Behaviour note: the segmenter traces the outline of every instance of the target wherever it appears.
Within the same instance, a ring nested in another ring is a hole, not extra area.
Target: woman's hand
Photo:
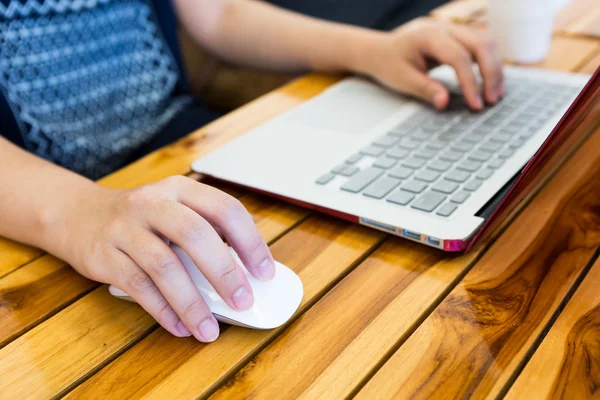
[[[450,65],[455,70],[463,92],[467,102],[472,109],[481,110],[485,102],[495,104],[504,94],[502,60],[496,45],[481,32],[448,23],[439,22],[425,18],[412,21],[387,34],[379,35],[369,48],[364,49],[365,56],[361,58],[357,72],[368,75],[385,85],[400,92],[418,97],[432,104],[439,109],[445,108],[449,101],[449,93],[443,85],[426,75],[432,63]],[[483,97],[480,92],[472,66],[473,60],[478,64],[483,80]]]
[[[52,231],[62,238],[60,247],[53,252],[67,261],[79,272],[90,279],[115,285],[130,295],[166,329],[176,336],[188,336],[192,334],[203,343],[215,340],[219,333],[218,324],[178,257],[167,244],[165,238],[179,245],[191,258],[227,304],[234,309],[243,310],[253,306],[253,295],[251,287],[243,271],[232,257],[221,239],[222,234],[236,251],[251,274],[258,279],[269,280],[275,275],[273,258],[251,217],[238,200],[216,189],[179,175],[152,184],[129,190],[113,190],[95,186],[69,202],[60,218],[56,218]]]

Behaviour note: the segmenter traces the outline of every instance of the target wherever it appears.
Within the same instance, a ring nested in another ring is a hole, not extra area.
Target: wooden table
[[[229,186],[219,186],[240,199],[254,216],[276,259],[294,269],[304,281],[305,297],[297,314],[284,328],[268,331],[256,331],[224,326],[217,342],[205,346],[192,338],[176,339],[160,328],[139,306],[110,297],[106,286],[82,278],[63,262],[40,251],[0,239],[0,399],[68,397],[99,398],[217,398],[254,396],[262,398],[336,398],[439,397],[580,398],[600,394],[596,392],[600,363],[600,130],[565,164],[496,241],[466,255],[448,255],[420,245]],[[176,174],[190,174],[189,165],[193,160],[273,116],[299,104],[335,82],[335,78],[312,75],[296,81],[240,109],[178,142],[100,181],[109,187],[131,187]],[[577,0],[561,13],[550,55],[541,66],[559,70],[592,72],[600,62],[600,40],[591,33],[580,33],[587,21],[600,21],[598,0]],[[480,0],[465,0],[436,11],[435,16],[478,26],[485,24],[485,10]]]

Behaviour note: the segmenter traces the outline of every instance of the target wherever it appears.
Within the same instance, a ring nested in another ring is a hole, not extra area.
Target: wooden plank
[[[108,396],[127,398],[147,396],[157,398],[190,398],[212,387],[227,377],[230,371],[242,365],[258,351],[284,330],[282,328],[269,331],[257,331],[234,327],[230,327],[224,331],[217,341],[206,346],[193,340],[170,337],[161,330],[154,332],[71,393],[71,397],[101,397]],[[384,237],[382,233],[340,220],[316,215],[286,235],[271,247],[274,257],[298,273],[304,284],[304,299],[297,315],[301,314],[313,303],[328,291],[330,287],[351,270],[356,263],[382,241]]]
[[[400,239],[389,240],[287,330],[227,382],[212,398],[295,398],[318,399],[346,398],[351,395],[357,383],[364,379],[386,354],[393,350],[399,340],[407,336],[456,283],[461,275],[476,257],[475,253],[460,257],[453,258],[441,252]],[[182,394],[186,397],[206,394],[191,391]]]
[[[590,8],[575,21],[570,24],[565,30],[566,34],[578,36],[585,36],[591,38],[600,38],[600,8],[597,2],[594,7]]]
[[[0,280],[0,347],[47,319],[89,291],[99,286],[99,284],[85,279],[66,264],[51,256],[46,255]],[[239,199],[253,216],[259,230],[267,241],[273,241],[289,229],[297,224],[309,215],[309,211],[298,207],[292,206],[255,194],[248,194]]]
[[[455,0],[457,1],[452,1],[437,8],[430,13],[435,18],[439,19],[465,23],[471,21],[486,10],[486,0]]]
[[[593,74],[600,66],[600,53],[598,53],[583,65],[579,71],[583,73]]]
[[[274,116],[292,107],[300,104],[304,101],[317,94],[340,78],[315,74],[300,78],[286,85],[275,92],[265,95],[176,142],[161,149],[100,180],[100,184],[108,187],[119,188],[131,188],[159,180],[169,176],[188,173],[190,169],[190,164],[196,159],[220,146]],[[27,263],[44,253],[39,250],[16,244],[0,237],[0,277]]]
[[[545,60],[539,63],[531,64],[527,64],[511,63],[519,66],[547,69],[551,70],[568,71],[575,72],[589,58],[600,51],[600,44],[596,41],[578,38],[554,37],[547,56]]]
[[[358,398],[385,398],[394,396],[418,398],[435,397],[453,398],[476,397],[496,397],[518,369],[522,360],[543,331],[600,244],[600,156],[597,150],[600,145],[600,130],[578,151],[517,218],[462,281],[363,388]]]
[[[0,236],[0,278],[8,274],[43,254],[41,250],[5,239]]]
[[[600,335],[600,292],[597,287],[600,280],[600,258],[592,268],[535,353],[506,396],[507,399],[546,399],[550,398],[579,399],[598,397],[597,372],[600,368],[600,358],[598,352],[598,339]]]
[[[587,13],[597,7],[597,0],[570,0],[568,4],[560,10],[555,18],[554,27],[555,32],[560,33],[564,33],[567,28],[573,23],[578,20]]]
[[[90,374],[129,345],[157,327],[155,321],[140,307],[121,300],[113,299],[103,285],[43,323],[32,329],[0,350],[0,376],[4,376],[0,383],[0,393],[11,398],[43,398],[57,395]],[[270,200],[261,200],[255,194],[240,198],[248,209],[257,208],[254,213],[259,228],[266,240],[270,242],[306,216],[308,212],[300,208],[292,207]],[[30,296],[44,296],[45,303],[57,302],[56,294],[31,293]],[[32,304],[25,304],[22,310],[29,310]]]

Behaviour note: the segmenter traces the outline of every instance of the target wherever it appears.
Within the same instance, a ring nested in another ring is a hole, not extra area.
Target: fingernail
[[[219,332],[219,327],[217,322],[213,315],[199,324],[198,329],[200,337],[199,339],[205,342],[211,342],[217,339]]]
[[[188,337],[192,335],[191,333],[184,324],[180,321],[179,321],[176,326],[176,328],[178,332],[181,337]]]
[[[443,92],[439,92],[435,94],[433,100],[434,106],[439,109],[443,108],[444,107],[445,95]]]
[[[259,274],[262,279],[269,280],[273,278],[275,274],[275,269],[272,261],[268,258],[267,257],[260,265],[258,269],[259,273]]]
[[[483,103],[482,98],[478,95],[475,99],[475,107],[478,109],[482,109],[483,107]]]
[[[253,297],[249,291],[246,287],[242,286],[233,294],[232,299],[234,304],[237,309],[241,310],[245,310],[253,306]]]

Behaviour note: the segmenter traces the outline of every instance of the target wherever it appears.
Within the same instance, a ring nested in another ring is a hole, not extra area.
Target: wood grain
[[[481,14],[485,13],[486,9],[486,0],[459,0],[455,1],[452,1],[432,11],[431,14],[434,18],[452,21],[455,22],[466,23],[471,21],[478,17]]]
[[[475,253],[460,257],[452,258],[440,252],[400,239],[390,239],[305,314],[292,326],[234,376],[215,394],[214,398],[291,398],[322,399],[345,398],[351,394],[357,383],[364,379],[386,354],[390,351],[417,326],[419,322],[456,282],[458,278],[476,257]]]
[[[70,394],[75,398],[85,398],[111,396],[120,398],[147,397],[159,399],[167,398],[193,398],[211,391],[213,387],[226,378],[239,366],[243,365],[258,351],[284,330],[280,329],[268,331],[256,331],[230,326],[217,341],[209,345],[203,345],[192,340],[169,337],[161,330],[154,332]],[[354,264],[381,242],[384,237],[382,233],[338,220],[320,216],[311,218],[276,242],[271,248],[274,258],[298,273],[304,284],[304,298],[298,316],[304,311],[352,268]]]
[[[508,393],[506,399],[573,399],[596,398],[600,395],[598,386],[600,366],[600,293],[598,286],[600,279],[600,261],[598,259],[539,347]]]
[[[600,52],[596,54],[588,60],[587,60],[580,70],[580,72],[589,74],[593,74],[600,66]]]
[[[49,255],[47,255],[0,279],[0,348],[19,335],[27,331],[59,311],[75,300],[100,285],[83,278],[69,266]],[[309,212],[305,209],[289,205],[255,194],[248,194],[239,198],[242,202],[254,219],[259,230],[267,241],[274,240],[308,216]]]
[[[143,335],[155,329],[157,325],[151,317],[141,308],[120,300],[113,300],[104,285],[23,335],[0,350],[0,376],[4,376],[0,383],[0,393],[11,398],[43,398],[55,396],[98,368]],[[267,199],[261,200],[255,195],[248,195],[239,199],[255,217],[257,225],[263,236],[269,242],[278,237],[307,215],[307,211]],[[44,292],[32,292],[28,297],[38,296],[43,298],[43,306],[50,309],[57,300],[57,291],[72,283],[72,279],[82,279],[72,270],[69,274],[70,279],[57,280],[58,289],[52,287],[52,293]],[[32,288],[30,284],[21,288],[21,292],[30,292]],[[23,314],[33,305],[23,303]],[[28,296],[19,292],[12,291],[13,296]],[[7,318],[12,318],[11,309],[7,309]],[[75,344],[71,347],[67,346],[69,339]],[[45,276],[34,276],[37,282]],[[66,329],[69,333],[64,339]],[[55,338],[54,333],[61,337]]]
[[[600,8],[597,2],[594,7],[589,8],[586,13],[582,14],[577,20],[573,22],[565,29],[565,33],[571,35],[584,36],[592,38],[600,38]]]
[[[453,398],[474,397],[495,397],[519,367],[521,361],[549,322],[581,272],[593,256],[600,241],[600,155],[597,150],[600,145],[600,132],[597,132],[569,161],[557,175],[532,201],[463,280],[366,385],[359,394],[359,398],[404,397],[418,398],[439,397]]]
[[[5,239],[0,236],[0,278],[10,273],[11,272],[43,254],[41,250]]]
[[[157,181],[172,175],[185,174],[189,172],[191,163],[196,159],[220,146],[274,116],[292,107],[300,104],[304,101],[317,94],[336,81],[339,77],[314,74],[300,78],[284,86],[275,92],[265,95],[176,142],[161,149],[100,180],[100,184],[108,187],[119,188],[130,188]],[[0,277],[40,256],[44,252],[21,245],[16,244],[0,237]]]

